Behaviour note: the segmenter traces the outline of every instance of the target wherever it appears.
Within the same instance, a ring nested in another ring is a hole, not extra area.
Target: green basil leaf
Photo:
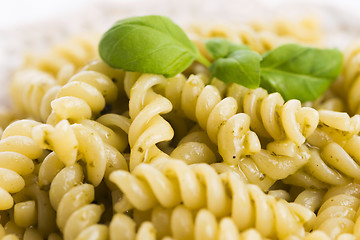
[[[171,77],[185,70],[193,61],[197,59],[207,64],[192,41],[188,38],[181,28],[166,17],[153,15],[147,16],[133,17],[118,21],[103,36],[99,45],[99,54],[104,61],[112,67],[132,71],[147,73],[162,74],[167,77]]]
[[[302,46],[295,44],[285,44],[265,54],[261,63],[261,86],[271,92],[278,92],[287,100],[295,98],[301,101],[309,101],[314,100],[323,94],[337,76],[341,73],[343,57],[340,51],[336,49],[320,49]]]
[[[231,53],[237,50],[250,50],[250,47],[243,45],[233,43],[225,39],[219,38],[213,38],[205,41],[205,46],[211,57],[215,59],[226,57]]]
[[[210,66],[210,70],[212,75],[223,81],[227,83],[234,82],[249,88],[255,88],[259,86],[260,82],[260,66],[261,56],[256,52],[249,50],[238,50],[231,53],[225,58],[220,58],[214,61]]]
[[[297,99],[303,102],[308,101],[314,100],[323,94],[328,88],[332,82],[332,80],[328,78],[321,78],[308,76],[304,75],[300,75],[295,73],[278,71],[274,69],[261,69],[261,87],[265,89],[269,92],[279,92],[286,101],[292,99]]]

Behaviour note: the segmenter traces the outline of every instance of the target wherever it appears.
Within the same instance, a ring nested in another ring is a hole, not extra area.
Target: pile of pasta
[[[344,53],[345,59],[343,74],[321,98],[313,102],[302,103],[294,99],[285,102],[279,93],[269,93],[262,88],[248,89],[234,83],[228,85],[210,76],[208,69],[196,62],[181,74],[169,79],[159,75],[136,73],[111,68],[99,59],[97,52],[98,36],[76,37],[55,47],[46,55],[28,57],[24,66],[15,73],[11,82],[11,94],[18,109],[12,120],[2,121],[3,129],[0,142],[0,239],[7,239],[168,239],[276,239],[297,240],[360,239],[360,137],[359,96],[356,90],[360,88],[360,43],[355,43]],[[223,37],[239,43],[244,43],[261,53],[285,42],[310,42],[317,45],[319,38],[310,38],[317,29],[307,22],[294,28],[286,27],[292,31],[271,31],[258,24],[252,27],[196,26],[189,30],[200,50],[204,51],[202,40],[212,37]]]

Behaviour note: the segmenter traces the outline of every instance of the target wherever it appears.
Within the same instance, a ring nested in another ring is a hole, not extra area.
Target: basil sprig
[[[103,35],[99,45],[99,53],[102,59],[112,67],[132,71],[147,73],[161,74],[167,77],[171,77],[183,71],[196,59],[206,65],[209,65],[208,60],[201,55],[195,45],[186,35],[181,28],[166,17],[153,15],[148,16],[133,17],[118,21]]]
[[[296,44],[284,44],[264,54],[263,58],[259,58],[254,55],[250,56],[248,52],[255,52],[248,50],[244,50],[242,46],[230,43],[226,40],[212,39],[205,42],[208,51],[215,60],[210,66],[210,70],[212,75],[225,82],[234,82],[249,88],[255,88],[260,86],[270,92],[279,92],[285,100],[294,99],[298,99],[301,101],[309,101],[314,100],[323,94],[333,81],[341,72],[343,58],[341,52],[336,49],[321,49],[303,46]],[[239,54],[241,52],[245,54]]]
[[[112,67],[135,72],[161,74],[167,77],[171,77],[183,71],[196,60],[208,67],[212,75],[227,83],[234,82],[249,88],[263,87],[270,92],[279,92],[287,100],[294,98],[304,101],[314,100],[324,93],[331,83],[341,72],[343,58],[342,53],[335,49],[319,49],[293,44],[283,45],[261,56],[247,46],[233,43],[224,39],[209,39],[205,44],[207,50],[214,60],[211,64],[206,58],[202,56],[196,46],[186,35],[180,27],[164,16],[149,15],[151,16],[133,17],[118,21],[103,36],[99,45],[99,53],[102,59]]]

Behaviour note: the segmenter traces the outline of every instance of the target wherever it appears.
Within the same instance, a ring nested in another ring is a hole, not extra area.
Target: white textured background
[[[279,17],[297,18],[297,17],[313,15],[318,16],[327,34],[326,41],[328,45],[343,48],[349,41],[360,38],[360,1],[356,0],[220,0],[180,0],[176,1],[166,0],[46,0],[12,0],[10,1],[1,1],[0,6],[0,105],[8,105],[7,84],[14,68],[21,65],[22,57],[26,51],[40,51],[45,49],[51,44],[60,41],[70,35],[95,30],[103,32],[117,20],[129,16],[149,14],[159,14],[169,16],[179,24],[184,25],[196,21],[223,21],[239,22],[260,19],[273,19]]]

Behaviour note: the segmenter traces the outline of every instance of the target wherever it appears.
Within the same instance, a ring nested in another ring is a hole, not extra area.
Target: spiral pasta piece
[[[48,73],[59,79],[60,82],[65,81],[79,69],[83,67],[89,61],[97,57],[97,47],[98,41],[100,36],[94,34],[92,35],[82,36],[72,38],[67,41],[52,48],[47,54],[41,55],[28,55],[25,62],[25,67],[30,68],[34,68]]]
[[[205,85],[200,76],[195,75],[191,75],[186,82],[183,87],[181,95],[181,108],[187,117],[192,120],[197,122],[207,133],[212,142],[218,145],[218,150],[224,161],[229,163],[233,163],[242,157],[249,154],[253,154],[260,151],[260,143],[255,133],[249,130],[250,123],[250,119],[246,114],[240,113],[237,114],[237,104],[234,98],[230,97],[222,99],[217,88],[211,85]]]
[[[87,119],[83,119],[78,121],[77,122],[77,123],[96,132],[98,134],[105,144],[107,144],[117,149],[118,151],[123,152],[128,145],[128,140],[127,138],[128,136],[122,129],[110,128],[104,125],[97,121]],[[125,121],[125,125],[128,120],[127,118],[120,118],[123,116],[119,116],[121,117],[115,120]],[[116,118],[116,115],[114,114],[113,118]]]
[[[138,230],[136,230],[136,224],[133,219],[126,215],[121,213],[116,213],[113,217],[110,223],[109,228],[109,239],[112,240],[118,239],[125,240],[137,239],[153,240],[157,239],[155,229],[153,225],[149,222],[145,222],[141,224]]]
[[[22,69],[18,70],[11,80],[11,94],[15,102],[16,106],[28,116],[36,120],[45,122],[51,112],[50,102],[55,99],[60,89],[60,86],[68,82],[71,76],[97,55],[97,50],[96,45],[98,37],[91,36],[83,37],[74,38],[65,43],[54,48],[47,55],[41,56],[31,55],[27,56],[25,63]]]
[[[118,98],[122,98],[125,94],[124,87],[124,83],[125,71],[118,69],[111,68],[110,66],[100,59],[97,59],[87,63],[82,70],[89,71],[94,71],[105,75],[109,77],[114,83],[117,87],[118,93]]]
[[[351,234],[355,232],[353,231],[359,232],[354,227],[354,223],[358,215],[357,212],[359,208],[360,202],[359,198],[360,194],[360,190],[359,185],[355,183],[352,183],[345,186],[337,187],[330,189],[324,197],[324,201],[321,206],[318,212],[316,220],[314,224],[314,229],[323,231],[332,239],[338,239],[338,235]]]
[[[157,239],[163,239],[167,237],[180,240],[183,239],[224,239],[245,239],[243,240],[252,239],[256,240],[265,239],[256,229],[249,229],[240,233],[233,219],[226,217],[218,219],[208,210],[202,209],[194,213],[182,205],[180,205],[174,208],[168,209],[160,207],[155,207],[150,213],[146,214],[149,219],[143,219],[139,222],[136,218],[134,220],[121,213],[116,214],[110,224],[110,235],[117,236],[121,239],[125,239],[125,235],[133,237],[137,234],[135,229],[135,225],[140,225],[140,229],[146,226],[147,229],[153,229]],[[154,235],[150,234],[149,237],[155,238]],[[144,213],[134,212],[135,215]],[[137,232],[144,231],[145,230],[140,230]],[[125,231],[125,226],[128,226]]]
[[[242,107],[243,111],[251,117],[251,129],[260,136],[277,140],[289,139],[293,141],[298,145],[303,144],[307,138],[315,131],[319,121],[319,113],[314,109],[307,107],[301,107],[300,101],[293,99],[285,102],[279,93],[268,94],[266,90],[259,88],[252,90],[248,89],[233,83],[228,89],[228,96],[233,96]]]
[[[152,89],[153,86],[163,83],[166,79],[161,75],[142,74],[131,87],[129,105],[129,114],[132,122],[129,128],[129,144],[131,149],[130,156],[130,162],[129,167],[131,171],[138,165],[143,162],[146,162],[153,157],[159,154],[164,153],[155,145],[160,142],[172,140],[174,132],[170,124],[162,117],[160,115],[171,111],[172,107],[171,102],[162,96],[156,93]]]
[[[308,208],[314,212],[318,210],[320,207],[323,199],[324,193],[323,191],[319,190],[313,190],[307,189],[303,191],[296,197],[296,198],[294,202],[302,205]]]
[[[287,141],[272,142],[268,144],[266,149],[262,149],[259,153],[247,156],[241,159],[234,164],[228,164],[224,162],[212,164],[211,166],[219,173],[228,172],[233,172],[240,176],[243,181],[249,183],[258,185],[263,191],[267,191],[277,180],[286,179],[293,176],[295,174],[307,164],[310,157],[310,152],[305,145],[298,147],[291,141],[287,140]]]
[[[360,86],[360,76],[359,72],[360,56],[360,41],[355,41],[348,46],[344,53],[343,76],[340,80],[339,89],[338,93],[346,99],[350,114],[360,114],[359,103],[360,105],[360,99],[358,96],[358,90]]]
[[[48,73],[38,70],[40,69],[27,68],[19,70],[14,76],[11,81],[11,93],[16,104],[26,115],[39,121],[46,122],[53,109],[51,105],[52,100],[58,98],[59,91],[63,88],[63,95],[69,96],[78,87],[83,90],[83,99],[94,108],[94,103],[90,103],[91,94],[100,101],[105,99],[106,104],[111,104],[116,98],[124,100],[123,82],[124,72],[120,70],[112,69],[102,61],[97,60],[89,63],[85,66],[81,72],[86,72],[87,74],[81,73],[74,82],[83,82],[75,84],[73,83],[66,87],[61,85],[68,84],[73,74],[65,81],[60,83],[52,76]],[[61,103],[67,105],[62,107],[70,107],[70,100],[74,100],[73,104],[81,104],[85,105],[81,100],[67,99],[63,99]],[[86,111],[86,106],[81,110]],[[88,85],[97,88],[95,90]],[[77,106],[79,109],[83,106]],[[100,94],[104,95],[101,98]],[[76,106],[71,107],[76,109]],[[125,110],[127,107],[123,107]]]
[[[32,137],[32,129],[41,123],[31,120],[21,120],[13,122],[4,131],[1,138],[0,143],[0,210],[8,209],[12,207],[14,202],[11,193],[17,193],[25,187],[25,183],[23,176],[27,175],[33,172],[35,168],[34,162],[33,161],[41,156],[43,152],[41,148],[36,144]]]
[[[344,185],[350,182],[351,178],[359,179],[360,167],[358,163],[360,158],[358,151],[360,144],[360,139],[358,135],[360,127],[360,118],[358,114],[350,118],[346,113],[337,112],[325,110],[320,110],[320,123],[315,132],[308,138],[308,142],[312,145],[316,147],[311,150],[311,156],[308,163],[305,167],[305,171],[311,174],[321,181],[333,185]]]
[[[73,166],[78,160],[82,160],[86,163],[87,179],[96,186],[100,184],[104,177],[108,175],[113,169],[127,169],[127,164],[125,159],[121,153],[114,147],[104,142],[100,135],[93,129],[82,124],[77,123],[70,125],[68,121],[63,120],[54,127],[47,124],[42,124],[33,129],[33,135],[36,141],[42,148],[52,150],[56,154],[59,161],[51,159],[47,165],[47,166],[51,167],[51,163],[56,163],[55,166],[62,166],[57,162],[61,161],[66,166]],[[52,180],[51,179],[46,181],[48,182]],[[56,167],[53,171],[56,171]]]
[[[55,99],[51,103],[51,107],[52,111],[47,120],[47,122],[54,125],[63,119],[67,119],[71,121],[75,121],[79,119],[88,119],[99,114],[105,107],[106,103],[110,103],[116,100],[118,92],[117,86],[115,84],[110,78],[103,74],[92,70],[85,71],[81,71],[72,76],[70,79],[58,92]]]
[[[51,111],[50,103],[56,96],[60,88],[55,79],[50,75],[46,73],[40,71],[36,69],[24,69],[15,73],[11,81],[11,94],[14,100],[15,104],[25,115],[33,118],[39,121],[45,122]]]
[[[54,178],[51,184],[49,192],[50,203],[57,213],[56,218],[56,222],[65,239],[77,239],[78,236],[88,236],[88,232],[96,232],[96,227],[93,226],[99,221],[104,209],[103,205],[92,204],[95,196],[94,186],[90,184],[83,184],[83,180],[84,176],[82,167],[77,164],[71,165],[73,166],[63,168]]]
[[[110,176],[110,180],[114,182],[121,190],[124,194],[126,198],[136,209],[143,210],[147,210],[153,207],[157,204],[167,208],[177,206],[181,201],[188,209],[200,209],[205,207],[217,217],[231,216],[240,231],[246,229],[253,227],[266,237],[269,236],[276,236],[280,238],[284,238],[291,234],[300,235],[304,235],[305,231],[303,227],[303,223],[308,221],[314,217],[313,212],[297,204],[290,204],[282,200],[277,200],[273,197],[264,194],[256,185],[245,185],[236,174],[230,173],[218,175],[213,168],[205,164],[195,164],[188,166],[183,162],[175,159],[171,161],[158,159],[153,163],[157,167],[147,164],[140,164],[131,173],[124,171],[114,171]],[[279,227],[286,222],[288,228],[286,229]]]
[[[47,192],[43,190],[41,190],[36,181],[36,177],[30,175],[27,180],[26,187],[22,190],[14,195],[14,223],[18,226],[27,229],[34,229],[42,237],[47,237],[51,232],[55,232],[57,230],[55,220],[55,213],[51,206]],[[25,229],[24,239],[26,234],[35,235],[37,233],[33,232],[26,233]]]
[[[171,149],[170,157],[177,159],[182,160],[188,164],[201,163],[207,163],[209,164],[214,163],[220,159],[217,152],[217,146],[211,142],[206,133],[202,130],[195,130],[195,129],[188,134],[179,141],[177,146],[173,149]]]

